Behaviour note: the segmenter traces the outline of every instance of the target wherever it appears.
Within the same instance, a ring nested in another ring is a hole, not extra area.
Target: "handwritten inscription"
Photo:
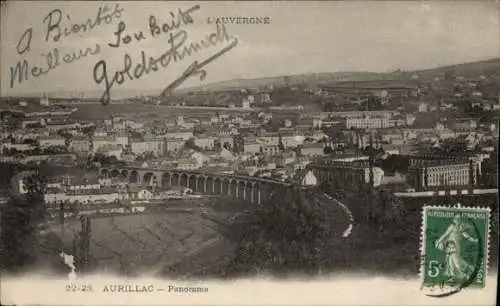
[[[202,61],[193,61],[181,75],[165,88],[161,95],[164,96],[169,94],[190,76],[199,76],[202,81],[208,75],[203,68],[236,46],[238,42],[237,38],[228,34],[225,23],[217,23],[214,30],[206,35],[204,39],[189,42],[187,30],[183,29],[194,22],[192,15],[201,8],[198,4],[187,9],[179,9],[175,12],[170,12],[170,20],[166,22],[151,14],[147,20],[148,31],[133,31],[128,29],[125,21],[120,20],[114,32],[114,39],[105,45],[98,43],[78,50],[62,52],[60,47],[54,47],[49,51],[41,54],[46,64],[34,65],[26,58],[22,58],[10,67],[10,88],[29,80],[45,75],[63,65],[72,63],[88,57],[95,56],[102,52],[103,47],[117,49],[125,45],[140,43],[150,38],[165,41],[165,50],[161,55],[152,56],[142,49],[139,60],[127,52],[123,57],[123,66],[115,70],[111,70],[105,60],[100,60],[93,66],[93,78],[95,83],[99,85],[105,85],[101,100],[103,104],[108,104],[110,100],[110,93],[112,89],[129,81],[137,80],[144,76],[169,66],[173,63],[181,61],[205,49],[219,49],[212,55]],[[111,8],[106,5],[99,6],[95,16],[91,17],[84,21],[73,21],[70,15],[58,8],[51,10],[42,20],[43,39],[45,43],[51,43],[56,44],[71,36],[82,35],[91,31],[104,24],[109,24],[122,18],[124,10],[117,4]],[[28,28],[23,33],[15,47],[18,55],[24,56],[30,52],[33,38],[36,33],[33,28]]]
[[[193,75],[200,75],[200,80],[204,80],[207,74],[205,70],[201,69],[233,48],[237,45],[238,41],[234,36],[230,44],[225,47],[218,52],[206,59],[201,62],[195,61],[186,69],[180,77],[175,80],[165,88],[161,95],[161,96],[165,96],[169,94],[184,81],[189,77]],[[220,27],[225,29],[224,25],[219,25],[216,27]]]
[[[184,11],[179,9],[177,15],[170,13],[172,19],[170,23],[163,23],[161,26],[159,25],[156,17],[152,15],[149,18],[149,25],[150,31],[152,36],[155,37],[163,32],[165,34],[175,29],[179,29],[182,25],[186,25],[194,23],[193,19],[190,14],[200,9],[200,5],[196,5]]]
[[[128,44],[132,42],[132,36],[130,35],[123,35],[125,31],[126,27],[126,26],[125,22],[121,21],[118,26],[118,30],[114,33],[117,39],[116,43],[112,44],[113,43],[108,43],[108,46],[115,48],[118,48],[121,44],[123,41],[123,44]],[[132,34],[136,41],[140,41],[146,39],[143,32],[142,31],[140,32]]]
[[[115,20],[121,18],[124,10],[117,3],[112,10],[106,5],[99,7],[94,18],[88,18],[85,22],[75,23],[71,22],[71,15],[63,13],[61,9],[54,9],[44,17],[42,23],[46,25],[45,36],[45,41],[49,43],[56,43],[69,36],[88,32],[98,27],[102,24],[110,24]],[[46,65],[43,66],[31,65],[27,59],[20,59],[17,63],[10,67],[10,88],[14,88],[15,85],[46,74],[64,64],[68,64],[90,56],[94,56],[100,53],[101,49],[100,44],[97,44],[72,52],[61,54],[58,48],[53,48],[50,52],[41,54],[45,59]],[[29,28],[23,33],[16,46],[16,50],[19,55],[24,55],[31,51],[31,44],[34,33],[33,28]]]
[[[67,37],[74,34],[87,32],[101,25],[102,22],[109,24],[115,19],[121,18],[123,10],[116,3],[114,10],[110,12],[109,8],[106,6],[99,8],[94,19],[90,18],[84,23],[78,23],[70,24],[65,26],[61,25],[63,13],[60,9],[53,9],[42,21],[47,24],[47,29],[45,39],[48,42],[51,38],[54,42],[58,42],[62,38]],[[71,21],[70,15],[66,15],[66,20]]]
[[[104,85],[104,91],[100,101],[104,104],[110,104],[110,90],[117,85],[121,85],[128,81],[138,80],[143,76],[167,67],[175,62],[182,61],[187,57],[202,50],[225,44],[225,46],[216,53],[205,60],[200,62],[194,61],[183,73],[179,78],[165,88],[161,95],[167,95],[189,77],[195,75],[199,75],[201,80],[206,77],[206,72],[202,68],[224,54],[237,45],[238,40],[228,34],[225,25],[221,24],[217,24],[215,31],[207,35],[205,39],[195,42],[188,42],[188,33],[183,29],[179,29],[183,25],[187,25],[195,22],[190,14],[199,9],[199,6],[195,6],[185,11],[179,10],[177,15],[171,13],[172,18],[172,22],[159,25],[157,19],[153,16],[149,17],[149,30],[150,37],[156,38],[161,37],[164,33],[169,38],[165,41],[168,45],[164,53],[159,56],[155,57],[148,55],[142,49],[140,61],[134,63],[131,54],[125,53],[123,60],[123,68],[113,71],[109,71],[106,61],[101,60],[96,63],[93,70],[93,76],[95,83]],[[116,41],[108,44],[110,47],[117,48],[124,45],[148,39],[143,31],[130,34],[126,34],[126,23],[121,21],[116,32],[114,32]],[[173,30],[178,30],[175,34]]]
[[[17,62],[15,66],[10,68],[10,87],[13,88],[17,79],[18,84],[28,80],[30,76],[35,78],[46,74],[60,66],[61,62],[68,64],[91,55],[97,55],[100,51],[100,45],[96,44],[93,48],[89,47],[84,50],[80,50],[77,52],[67,53],[61,56],[57,47],[50,52],[41,56],[45,56],[47,65],[46,67],[30,66],[29,62],[25,59]]]

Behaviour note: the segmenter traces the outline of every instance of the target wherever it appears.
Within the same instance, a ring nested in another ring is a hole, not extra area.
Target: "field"
[[[232,245],[224,237],[221,232],[222,226],[234,212],[217,208],[218,212],[206,206],[202,206],[191,203],[184,203],[183,207],[175,205],[161,211],[134,215],[97,216],[91,218],[91,230],[89,248],[91,270],[112,271],[129,275],[145,274],[154,275],[179,275],[188,276],[214,265],[220,265],[222,260],[229,259],[232,254]]]
[[[213,115],[221,109],[203,108],[187,108],[150,105],[139,103],[130,103],[103,105],[98,103],[80,104],[77,105],[78,110],[72,114],[72,118],[84,120],[100,120],[109,119],[113,116],[121,116],[126,118],[146,121],[157,120],[164,120],[168,118],[174,118],[180,115],[189,116],[191,115],[205,117],[208,115]],[[243,111],[240,109],[235,109],[225,108],[224,111],[235,111],[233,112]]]
[[[91,222],[92,232],[90,242],[90,252],[94,269],[103,270],[124,270],[130,273],[137,272],[147,273],[160,271],[164,268],[175,264],[183,258],[200,252],[204,247],[216,242],[219,237],[215,223],[205,219],[201,215],[187,212],[171,212],[151,214],[93,218]]]
[[[225,275],[227,265],[234,254],[234,244],[225,237],[223,230],[231,217],[248,208],[247,204],[229,201],[211,200],[200,203],[180,201],[170,204],[169,208],[138,215],[119,215],[93,218],[91,224],[90,257],[92,270],[124,273],[132,276],[140,274],[174,277],[200,277],[208,275],[212,277]],[[404,203],[406,209],[400,221],[385,224],[380,227],[371,226],[356,218],[350,235],[346,238],[340,237],[334,238],[333,247],[328,253],[334,259],[329,271],[342,273],[346,271],[390,276],[395,275],[414,278],[419,272],[419,250],[421,230],[421,202],[409,201]],[[495,271],[498,264],[498,218],[492,218],[489,261],[490,271]],[[68,230],[65,235],[66,252],[72,254],[72,230],[80,231],[80,223],[67,221],[65,225]],[[343,232],[348,224],[340,211],[335,219],[335,228],[338,233]],[[59,225],[52,224],[52,232],[58,233]],[[483,206],[494,198],[481,199]],[[345,202],[354,213],[354,208],[349,201]],[[495,208],[492,213],[498,214]]]

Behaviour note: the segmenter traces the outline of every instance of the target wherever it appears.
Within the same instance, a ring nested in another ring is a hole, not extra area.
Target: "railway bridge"
[[[122,178],[132,184],[167,187],[182,187],[189,188],[196,192],[210,194],[218,194],[253,203],[260,204],[270,197],[273,191],[277,188],[284,188],[291,187],[291,184],[273,180],[255,177],[205,172],[174,169],[167,169],[113,166],[104,166],[99,169],[99,174],[109,178]]]

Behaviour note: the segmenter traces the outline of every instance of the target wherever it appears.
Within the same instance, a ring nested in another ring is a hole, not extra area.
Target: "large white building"
[[[66,146],[66,142],[65,138],[58,136],[51,136],[47,137],[42,137],[38,139],[40,147],[45,148],[43,147],[58,146]]]
[[[166,138],[181,138],[185,140],[187,140],[193,137],[193,130],[187,129],[171,129],[173,130],[168,130],[165,135],[162,135]]]
[[[214,146],[216,138],[214,137],[195,137],[194,140],[195,145],[201,148],[206,150],[210,150],[214,148]]]
[[[353,128],[362,129],[375,129],[386,128],[390,127],[390,121],[387,117],[381,116],[374,117],[368,116],[363,117],[350,117],[345,119],[345,125],[347,129]]]
[[[337,162],[330,164],[311,163],[306,167],[312,171],[320,183],[336,179],[342,181],[348,186],[352,186],[353,190],[359,188],[359,184],[370,183],[370,171],[373,171],[373,187],[379,186],[383,182],[384,172],[381,168],[373,166],[371,170],[367,162],[356,161],[354,162]]]
[[[417,190],[421,190],[426,188],[463,186],[474,185],[477,183],[478,172],[477,165],[471,161],[469,162],[460,162],[456,163],[444,162],[436,162],[425,165],[417,165],[409,167],[408,182]]]
[[[169,152],[177,152],[181,150],[184,146],[185,144],[185,140],[182,138],[167,138],[165,142],[166,144],[166,151]]]
[[[141,140],[131,140],[130,145],[131,151],[135,154],[139,155],[144,153],[151,152],[159,156],[161,156],[165,153],[167,148],[166,143],[167,142],[164,138],[158,137],[148,137],[147,139]]]

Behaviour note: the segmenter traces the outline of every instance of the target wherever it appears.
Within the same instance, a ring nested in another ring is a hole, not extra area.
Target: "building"
[[[303,184],[301,185],[312,186],[317,185],[317,180],[312,171],[308,171],[304,176],[301,182]]]
[[[233,152],[238,154],[244,152],[245,138],[246,137],[242,134],[237,134],[233,136]]]
[[[363,117],[350,117],[345,119],[345,127],[348,129],[352,128],[361,129],[377,129],[386,128],[390,127],[390,121],[387,117],[381,116],[374,117],[368,116]]]
[[[453,157],[448,155],[428,154],[422,155],[409,155],[409,166],[411,167],[424,166],[433,164],[437,164],[441,163],[442,164],[467,163],[469,158],[465,156]]]
[[[260,151],[261,146],[260,145],[256,140],[255,138],[248,138],[248,136],[245,140],[244,147],[244,151],[245,153],[254,154],[259,153]]]
[[[273,145],[265,145],[265,144],[260,146],[260,152],[266,155],[270,155],[272,156],[278,154],[280,151],[280,149],[278,145],[277,144]]]
[[[373,176],[373,187],[379,186],[383,182],[384,172],[380,167],[371,167],[367,161],[355,161],[353,162],[337,162],[327,165],[314,162],[307,165],[306,169],[311,170],[318,180],[318,183],[327,182],[333,180],[340,180],[347,186],[351,187],[355,190],[359,189],[360,184],[370,184],[370,173],[372,170]]]
[[[400,112],[396,110],[384,110],[380,111],[352,111],[338,112],[322,113],[321,115],[322,117],[339,118],[345,118],[343,119],[351,118],[374,117],[380,117],[388,119],[392,118],[392,117],[400,114]]]
[[[110,188],[106,187],[108,188],[90,189],[67,190],[57,189],[57,188],[48,190],[44,195],[44,199],[46,204],[54,204],[66,202],[73,203],[91,204],[104,203],[108,203],[113,202],[119,199],[119,195],[118,191],[114,188]]]
[[[2,151],[2,155],[3,153],[3,152],[8,150],[15,151],[30,151],[34,149],[35,148],[33,145],[29,144],[22,144],[24,143],[18,144],[13,144],[9,142],[5,142],[0,144],[0,148]]]
[[[194,159],[188,158],[190,159],[187,159],[179,160],[177,165],[176,169],[185,170],[195,170],[200,168],[202,166]]]
[[[120,145],[117,144],[113,145],[101,146],[97,151],[97,152],[109,157],[114,156],[118,159],[121,159],[121,156],[123,152],[123,147]]]
[[[51,136],[47,137],[42,137],[38,139],[40,147],[44,148],[52,146],[66,146],[66,139],[62,137],[56,136]]]
[[[369,157],[365,155],[351,154],[347,154],[344,156],[345,155],[335,156],[326,156],[319,158],[315,159],[314,163],[316,164],[323,165],[343,165],[347,163],[351,163],[355,162],[360,163],[367,162],[369,159]]]
[[[25,194],[29,191],[27,191],[25,182],[26,178],[32,175],[37,174],[33,171],[24,171],[19,173],[18,173],[12,177],[11,182],[11,189],[14,195],[23,194]]]
[[[471,160],[470,162],[454,163],[449,163],[435,162],[422,165],[411,166],[409,169],[408,178],[408,182],[416,190],[424,190],[428,188],[445,187],[449,187],[472,186],[477,184],[477,179],[478,175],[476,166]]]
[[[129,136],[125,131],[121,131],[115,134],[115,141],[117,145],[121,145],[124,148],[128,146],[129,144]]]
[[[173,130],[168,130],[164,136],[166,138],[181,138],[185,140],[187,140],[193,137],[193,130],[189,129],[171,129]]]
[[[159,137],[152,137],[142,140],[131,140],[130,146],[132,153],[138,155],[151,152],[158,156],[163,156],[166,151],[166,139]]]
[[[421,102],[423,103],[419,103],[418,108],[418,112],[428,112],[428,105],[429,104],[425,103]]]
[[[95,153],[99,148],[103,146],[107,146],[117,144],[116,138],[117,137],[105,135],[107,136],[94,136],[92,140],[92,148]]]
[[[250,109],[251,107],[250,101],[248,99],[244,99],[242,102],[242,108],[246,109]]]
[[[70,142],[70,151],[75,152],[86,152],[90,151],[91,147],[91,141],[86,137],[73,137]]]
[[[184,146],[185,144],[185,140],[182,138],[166,138],[165,141],[166,147],[166,151],[169,152],[177,152],[181,150]]]
[[[407,126],[411,126],[415,123],[416,119],[416,117],[412,114],[406,114],[405,119],[405,123]]]
[[[324,144],[320,143],[311,143],[307,144],[304,144],[300,146],[300,149],[301,155],[306,156],[319,156],[324,155]]]
[[[47,186],[46,192],[44,194],[45,203],[49,205],[61,203],[74,203],[76,202],[84,204],[107,203],[115,201],[119,199],[119,194],[116,187],[109,186],[104,182],[96,177],[76,177],[64,176],[53,179],[51,184]]]
[[[196,146],[205,150],[210,150],[214,148],[215,142],[215,137],[195,137],[194,139],[194,143]]]
[[[471,131],[477,128],[477,121],[473,120],[457,120],[459,121],[455,122],[454,128],[457,130]]]

